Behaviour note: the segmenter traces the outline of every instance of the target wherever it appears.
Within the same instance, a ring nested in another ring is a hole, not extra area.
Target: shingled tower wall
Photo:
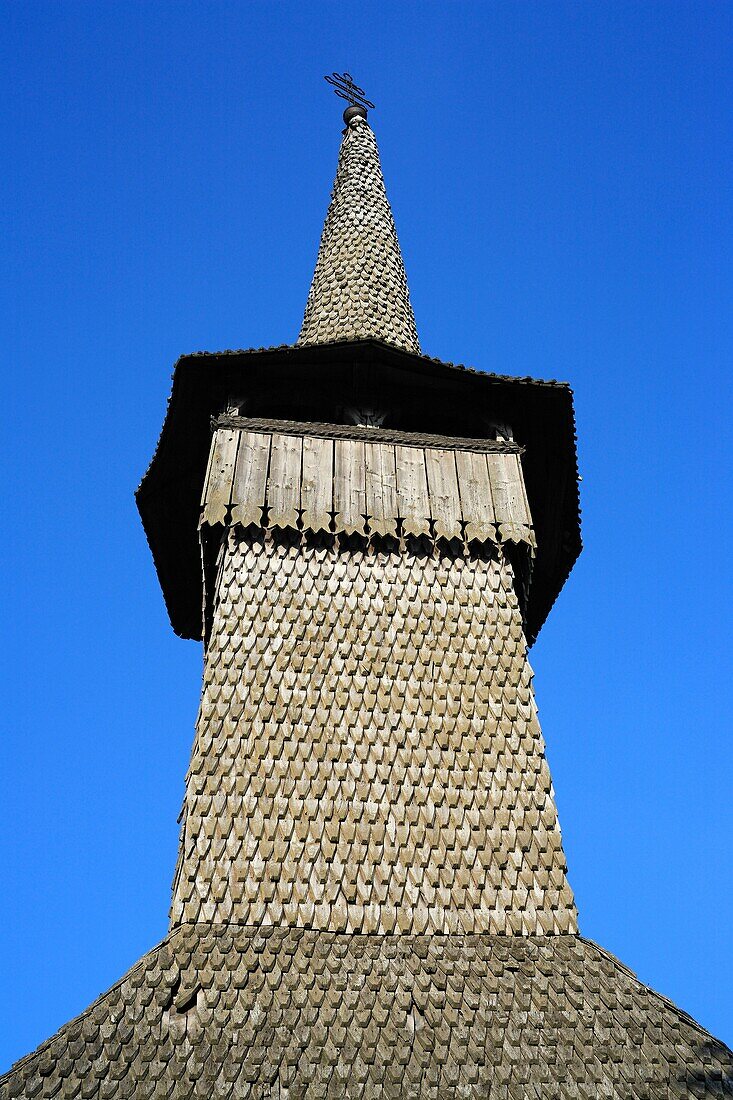
[[[185,357],[177,363],[162,438],[136,496],[173,627],[205,645],[204,688],[186,787],[169,935],[88,1010],[0,1079],[0,1100],[19,1097],[73,1100],[294,1100],[430,1098],[434,1100],[619,1100],[733,1096],[733,1054],[669,1002],[646,988],[618,961],[579,935],[526,655],[581,550],[572,400],[567,385],[472,372],[422,356],[375,142],[362,108],[348,108],[337,175],[298,345],[273,349]]]
[[[343,546],[336,537],[281,534],[234,527],[228,531],[216,592],[216,610],[206,656],[204,691],[186,796],[179,866],[171,922],[203,921],[285,925],[368,933],[413,932],[568,933],[578,929],[531,686],[531,676],[512,570],[499,545],[426,542],[413,548],[377,538]]]

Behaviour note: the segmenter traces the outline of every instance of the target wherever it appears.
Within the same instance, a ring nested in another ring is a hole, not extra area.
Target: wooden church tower
[[[0,1081],[0,1097],[162,1100],[318,1100],[322,1098],[457,1098],[571,1100],[733,1096],[733,1054],[668,1001],[648,990],[614,957],[579,934],[526,654],[581,550],[571,389],[564,384],[476,372],[422,355],[374,135],[360,97],[349,87],[336,179],[299,340],[289,347],[186,356],[179,360],[159,445],[138,492],[138,503],[174,631],[205,644],[203,693],[184,799],[168,935],[107,993]]]

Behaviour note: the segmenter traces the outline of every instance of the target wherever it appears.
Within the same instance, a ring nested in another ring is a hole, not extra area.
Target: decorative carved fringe
[[[517,446],[512,444],[504,451],[468,450],[456,440],[456,446],[419,446],[351,438],[335,438],[219,427],[214,431],[209,464],[202,497],[201,525],[232,524],[362,536],[421,537],[469,542],[511,542],[537,546]]]

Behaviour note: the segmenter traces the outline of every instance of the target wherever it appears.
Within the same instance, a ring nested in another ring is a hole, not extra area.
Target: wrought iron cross
[[[339,74],[335,72],[323,78],[334,87],[335,94],[345,100],[352,106],[359,106],[374,109],[374,104],[368,100],[365,96],[364,90],[355,84],[350,74],[346,72]]]

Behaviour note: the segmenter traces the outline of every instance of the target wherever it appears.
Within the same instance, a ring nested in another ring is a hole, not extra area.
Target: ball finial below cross
[[[367,118],[368,108],[374,109],[374,104],[365,97],[364,91],[361,87],[357,86],[348,72],[341,74],[335,72],[323,78],[333,86],[336,95],[347,101],[349,105],[344,112],[344,121],[347,125],[354,118]]]

